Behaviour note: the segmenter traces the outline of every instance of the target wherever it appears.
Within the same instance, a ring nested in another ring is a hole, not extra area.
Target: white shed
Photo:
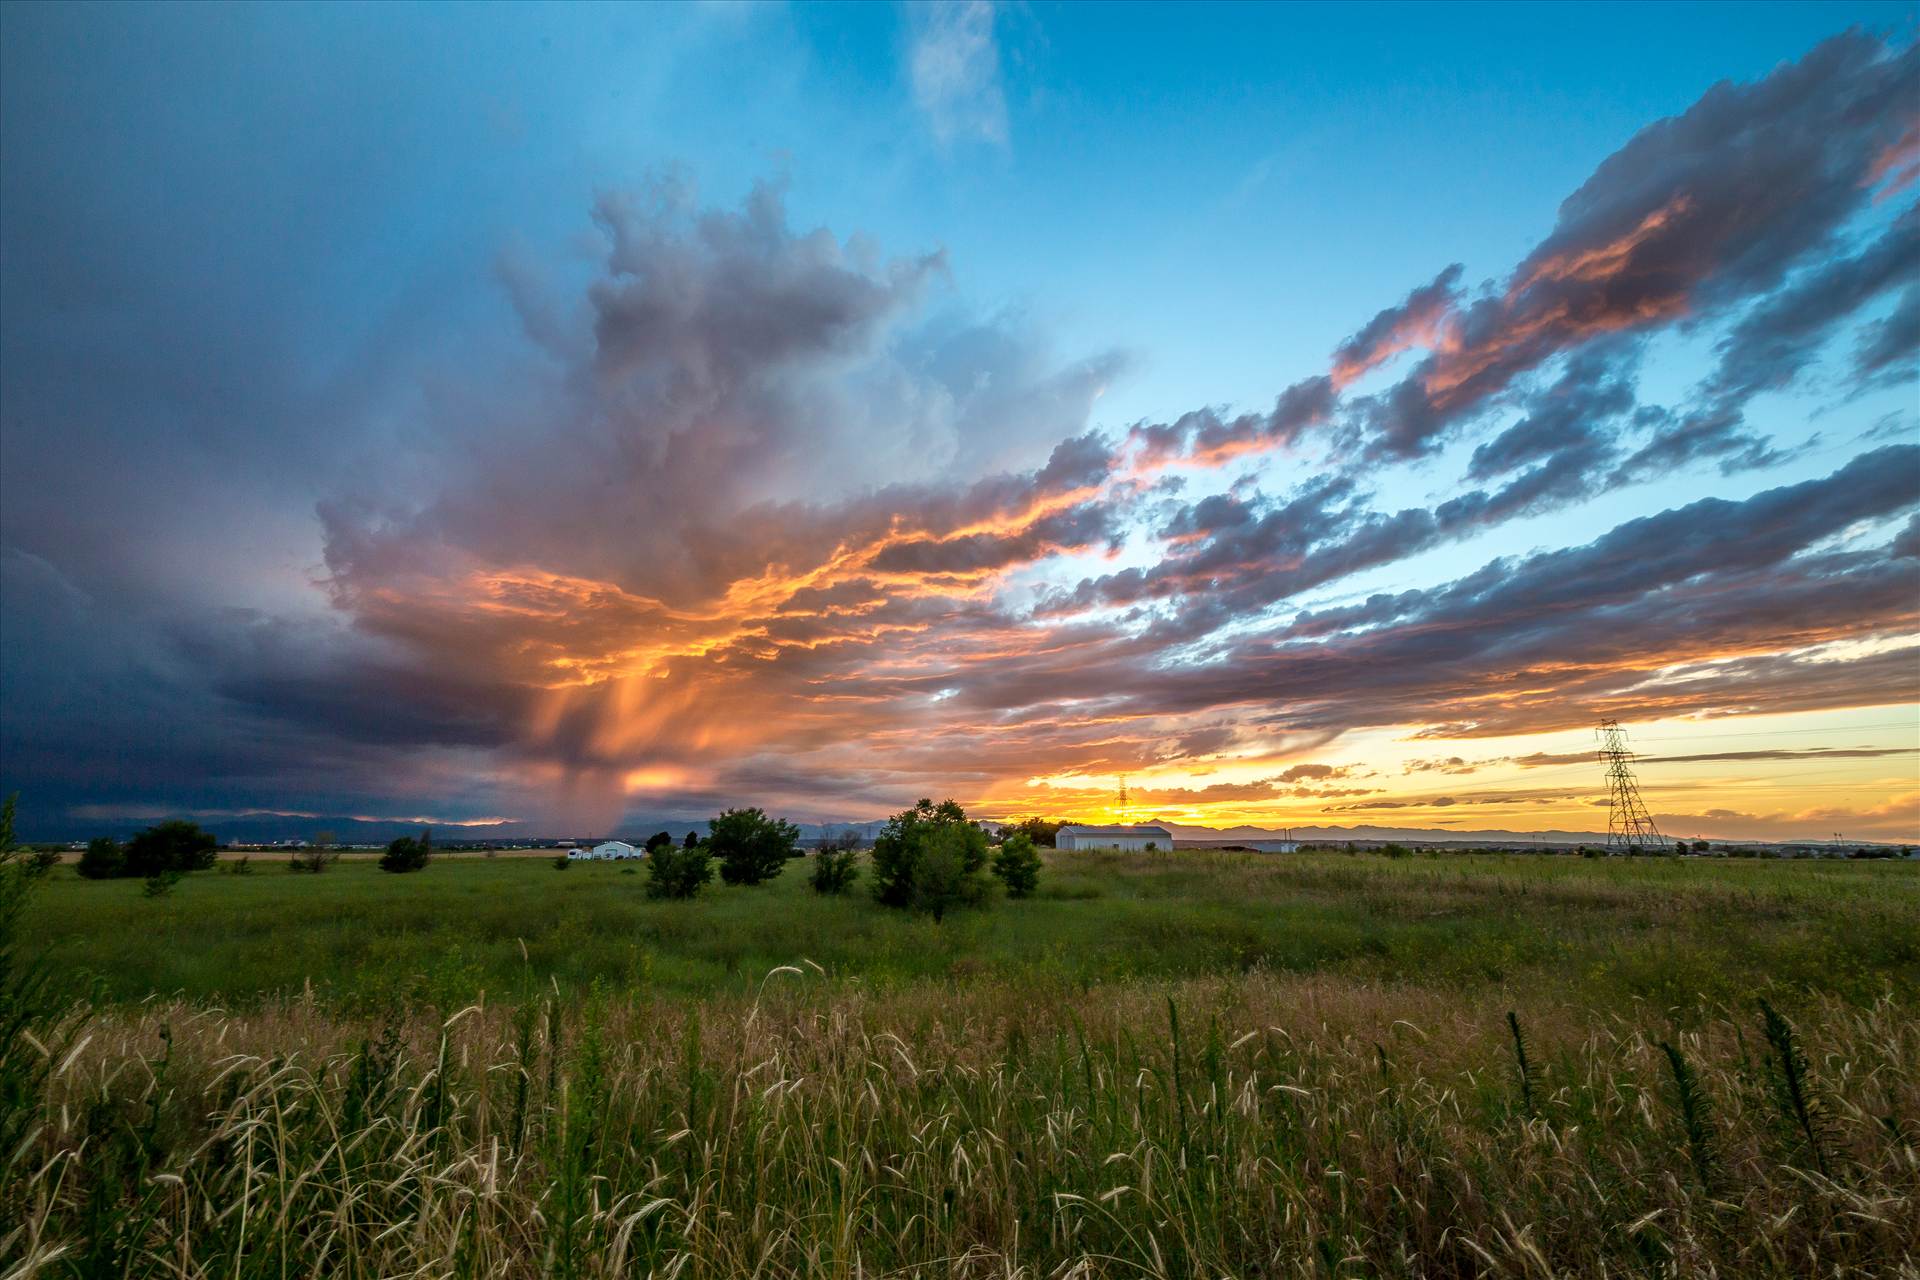
[[[1091,850],[1095,849],[1129,851],[1171,851],[1174,847],[1172,833],[1167,828],[1151,825],[1137,826],[1080,826],[1061,826],[1056,836],[1056,847],[1063,850]]]
[[[642,850],[623,841],[614,840],[600,843],[589,849],[576,848],[568,851],[567,857],[571,860],[621,860],[645,857]]]

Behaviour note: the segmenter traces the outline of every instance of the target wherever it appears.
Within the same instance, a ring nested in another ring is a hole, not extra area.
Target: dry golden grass
[[[309,998],[234,1013],[177,1002],[86,1014],[44,1043],[51,1068],[30,1134],[5,1157],[0,1257],[8,1275],[337,1276],[1764,1276],[1913,1275],[1920,1252],[1920,1026],[1907,1003],[1808,997],[1770,1031],[1757,1004],[1690,1013],[1682,1027],[1653,1006],[1600,1015],[1542,995],[1507,1023],[1508,998],[1327,976],[1253,975],[1093,986],[982,979],[871,990],[783,967],[753,995],[694,1003],[599,996],[356,1024]]]

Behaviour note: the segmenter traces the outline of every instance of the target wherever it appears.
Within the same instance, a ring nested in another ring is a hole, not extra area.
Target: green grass
[[[1546,983],[1598,1008],[1637,998],[1663,1007],[1729,1000],[1767,982],[1864,1001],[1889,991],[1908,997],[1920,990],[1920,867],[1902,863],[1597,860],[1522,854],[1398,859],[1341,855],[1261,855],[1185,852],[1165,856],[1050,854],[1038,897],[933,921],[879,908],[859,888],[847,898],[822,898],[806,888],[802,863],[763,888],[714,887],[692,902],[648,901],[644,877],[608,863],[555,871],[546,858],[441,858],[422,874],[390,876],[366,861],[344,862],[322,876],[292,875],[271,864],[248,876],[197,873],[163,899],[144,898],[140,882],[85,882],[64,867],[42,886],[29,940],[51,945],[64,967],[95,975],[110,999],[139,1000],[156,994],[239,1004],[308,990],[350,1008],[406,1003],[455,1008],[476,998],[601,989],[685,997],[749,991],[775,966],[811,964],[831,980],[883,989],[931,981],[1048,980],[1088,985],[1270,972],[1317,973],[1458,989]]]
[[[798,867],[763,889],[717,889],[688,904],[646,901],[643,876],[535,859],[444,859],[414,876],[348,862],[321,876],[198,874],[157,900],[135,883],[82,883],[64,869],[35,887],[26,953],[50,946],[66,973],[92,972],[106,996],[0,1042],[0,1094],[18,1120],[1,1160],[0,1275],[188,1277],[833,1278],[1373,1277],[1910,1275],[1920,1248],[1920,867],[1887,864],[1604,861],[1505,855],[1407,859],[1181,853],[1162,858],[1054,854],[1039,896],[933,922],[807,891]]]

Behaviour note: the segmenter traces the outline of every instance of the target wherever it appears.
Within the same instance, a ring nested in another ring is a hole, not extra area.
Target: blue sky
[[[1911,4],[1748,6],[13,6],[0,15],[5,180],[0,195],[0,533],[10,575],[6,784],[48,829],[158,811],[428,814],[581,825],[759,798],[809,817],[864,816],[932,787],[995,808],[1086,803],[1120,770],[1163,780],[1171,813],[1198,820],[1200,779],[1233,777],[1269,791],[1216,817],[1337,822],[1324,793],[1278,794],[1270,779],[1318,751],[1346,769],[1342,743],[1422,741],[1423,721],[1325,716],[1245,691],[1124,709],[1137,740],[1088,734],[1107,714],[982,689],[929,710],[878,673],[939,668],[965,686],[974,606],[1032,634],[1049,592],[1180,558],[1166,532],[1213,494],[1264,511],[1327,476],[1358,484],[1355,528],[1467,494],[1474,456],[1586,347],[1568,340],[1418,452],[1358,462],[1368,408],[1412,367],[1407,354],[1371,367],[1322,426],[1218,466],[1172,466],[1184,487],[1108,492],[1054,543],[1046,498],[934,517],[940,498],[1000,473],[1033,476],[1060,444],[1094,431],[1123,455],[1131,430],[1207,407],[1263,413],[1372,318],[1458,263],[1456,319],[1569,227],[1562,205],[1653,122],[1686,115],[1727,81],[1754,100],[1824,40],[1857,27],[1895,56],[1913,41]],[[1633,518],[1820,481],[1871,449],[1915,440],[1912,381],[1853,377],[1843,354],[1895,311],[1901,278],[1884,278],[1830,325],[1806,374],[1741,402],[1744,425],[1666,464],[1421,543],[1278,595],[1217,577],[1082,616],[1144,673],[1228,661],[1231,638],[1274,645],[1294,615],[1465,580],[1491,560],[1584,546]],[[942,652],[863,639],[836,673],[886,736],[1046,722],[1047,741],[1008,738],[999,768],[958,749],[895,772],[812,754],[805,717],[766,736],[665,729],[796,695],[782,682],[750,696],[735,664],[781,640],[762,618],[703,633],[773,572],[822,582],[808,556],[871,527],[890,503],[893,524],[946,542],[1017,524],[1046,550],[985,577],[939,579],[954,614],[928,618],[922,582],[886,579],[866,621],[954,642]],[[1911,188],[1850,210],[1769,276],[1728,255],[1687,313],[1645,328],[1615,371],[1678,432],[1742,314],[1878,236],[1895,242]],[[540,671],[590,671],[581,687],[516,665],[532,643],[450,604],[435,626],[463,637],[454,654],[382,612],[398,599],[429,615],[457,592],[532,568],[660,605],[605,624],[668,637],[660,651],[596,635]],[[1747,691],[1725,703],[1649,704],[1649,718],[1846,709]],[[1895,501],[1800,548],[1891,545],[1908,507]],[[1890,831],[1916,826],[1882,768],[1844,798]],[[459,675],[387,731],[366,722],[413,674]],[[1156,611],[1192,619],[1233,600],[1231,619],[1142,658]],[[1701,661],[1811,653],[1808,636],[1702,642]],[[777,194],[777,233],[730,258],[701,227],[749,241],[756,189]],[[812,269],[816,228],[835,245],[824,299],[781,288],[782,273]],[[613,386],[608,325],[637,309],[645,326]],[[1846,628],[1844,643],[1898,648],[1908,620]],[[1728,832],[1773,830],[1809,804],[1721,819]],[[1231,722],[1220,749],[1185,755],[1155,745]],[[597,504],[621,511],[603,537],[555,514]],[[746,369],[725,362],[786,333],[799,345]],[[1879,106],[1858,143],[1885,149],[1900,123]],[[607,244],[624,233],[652,275],[622,274]],[[1918,691],[1871,685],[1866,724]],[[1248,572],[1292,572],[1274,544]],[[772,520],[767,502],[821,506]],[[1675,187],[1713,176],[1708,154]]]

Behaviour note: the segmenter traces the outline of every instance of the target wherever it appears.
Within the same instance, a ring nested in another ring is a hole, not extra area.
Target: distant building
[[[1059,828],[1055,842],[1057,849],[1072,850],[1171,851],[1174,847],[1172,834],[1168,829],[1158,826],[1085,826],[1070,825]]]
[[[623,841],[616,840],[603,842],[589,849],[575,848],[569,850],[567,855],[570,860],[624,860],[644,857],[644,851]]]

